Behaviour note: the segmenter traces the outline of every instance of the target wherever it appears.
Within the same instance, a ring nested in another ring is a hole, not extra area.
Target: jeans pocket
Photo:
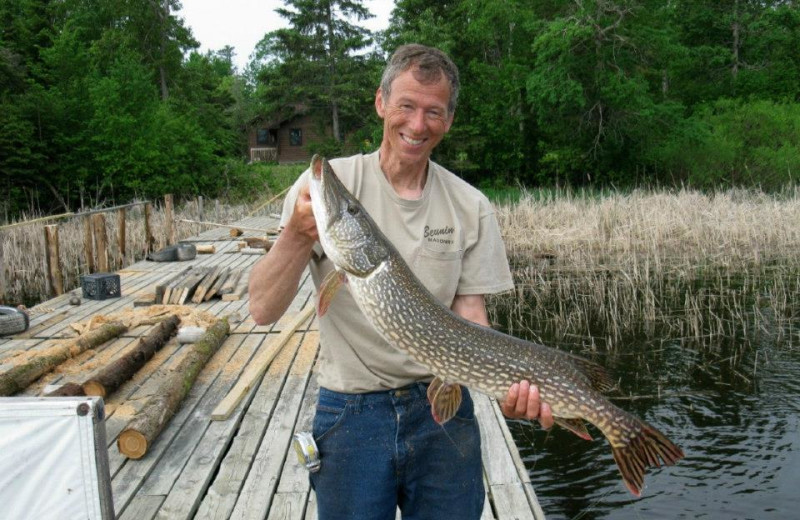
[[[313,421],[312,432],[314,438],[317,443],[321,441],[332,432],[337,429],[344,419],[347,411],[348,405],[337,407],[318,405],[316,411],[315,416]]]
[[[472,399],[466,388],[462,388],[462,401],[461,405],[452,419],[458,423],[467,424],[476,423],[476,418],[474,414],[474,407]]]

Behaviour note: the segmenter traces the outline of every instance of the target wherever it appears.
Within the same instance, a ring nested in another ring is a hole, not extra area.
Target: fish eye
[[[358,215],[360,211],[358,206],[353,204],[349,204],[347,208],[347,211],[350,215],[354,216]]]

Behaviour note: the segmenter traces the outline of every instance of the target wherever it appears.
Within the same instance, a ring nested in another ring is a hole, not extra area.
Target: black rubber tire
[[[22,333],[29,328],[29,319],[28,314],[15,308],[6,306],[0,306],[0,336]]]

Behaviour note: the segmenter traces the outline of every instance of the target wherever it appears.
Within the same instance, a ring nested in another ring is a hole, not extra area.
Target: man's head
[[[437,49],[418,44],[408,44],[398,48],[391,57],[383,73],[380,86],[383,93],[384,99],[389,99],[393,81],[402,73],[413,68],[414,79],[424,84],[439,82],[443,75],[450,85],[450,96],[448,106],[449,115],[452,116],[455,110],[460,86],[458,69],[449,57],[444,53]]]

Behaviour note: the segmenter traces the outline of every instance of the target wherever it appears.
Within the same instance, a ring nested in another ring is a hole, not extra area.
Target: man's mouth
[[[407,143],[413,146],[417,146],[423,143],[425,139],[413,139],[403,134],[401,134],[401,138]]]

